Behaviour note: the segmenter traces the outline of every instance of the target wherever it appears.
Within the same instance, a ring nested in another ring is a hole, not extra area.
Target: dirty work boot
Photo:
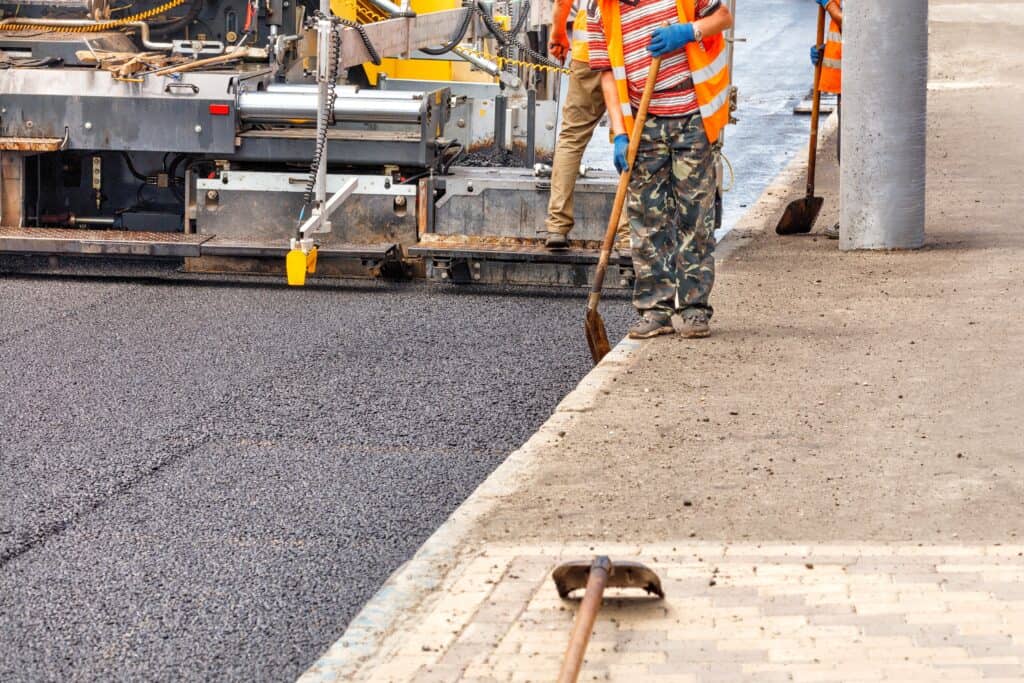
[[[569,249],[569,243],[568,236],[563,234],[558,233],[548,232],[544,246],[549,250],[556,251],[563,251]]]
[[[634,339],[646,339],[665,334],[670,334],[673,330],[669,316],[663,311],[659,311],[649,310],[644,313],[642,318],[629,329],[629,338]]]
[[[833,225],[833,226],[825,228],[822,234],[827,238],[833,240],[838,240],[840,236],[839,230],[840,226],[838,222]]]
[[[708,316],[705,310],[700,308],[688,308],[672,316],[671,321],[674,330],[680,335],[685,338],[702,338],[710,335],[709,320]]]

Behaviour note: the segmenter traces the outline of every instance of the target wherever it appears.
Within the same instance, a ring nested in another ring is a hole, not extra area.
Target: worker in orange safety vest
[[[835,94],[837,98],[837,112],[840,111],[841,104],[842,62],[842,29],[843,13],[841,0],[815,0],[820,5],[824,7],[830,19],[829,25],[824,45],[816,45],[811,47],[811,59],[812,65],[817,66],[820,62],[822,67],[819,88],[823,92]],[[839,223],[823,230],[824,235],[830,239],[839,239]]]

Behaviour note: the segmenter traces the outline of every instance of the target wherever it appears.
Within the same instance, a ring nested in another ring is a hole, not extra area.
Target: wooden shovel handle
[[[627,152],[627,169],[621,174],[607,228],[602,244],[601,252],[588,302],[588,310],[595,310],[598,304],[613,244],[628,190],[631,172],[637,153],[650,102],[652,98],[662,58],[653,56],[638,110],[636,114]]]
[[[823,54],[816,63],[814,77],[811,122],[808,165],[807,198],[814,197],[817,146],[821,96],[820,84],[824,58]],[[819,6],[816,41],[815,46],[823,45],[825,33],[825,21],[826,11],[824,7]]]

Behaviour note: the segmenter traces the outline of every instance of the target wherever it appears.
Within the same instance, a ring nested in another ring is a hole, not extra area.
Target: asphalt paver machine
[[[56,258],[89,256],[178,259],[189,272],[284,274],[285,264],[326,276],[390,275],[434,278],[457,282],[509,282],[586,285],[616,186],[612,172],[589,172],[577,185],[575,248],[555,255],[541,246],[548,185],[543,168],[556,139],[559,68],[544,57],[551,4],[542,0],[301,0],[143,0],[116,6],[105,0],[25,0],[0,3],[0,254],[45,255]],[[623,284],[630,276],[628,256],[617,262]]]

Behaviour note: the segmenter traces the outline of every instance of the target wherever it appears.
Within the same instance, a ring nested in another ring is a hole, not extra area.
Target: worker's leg
[[[715,196],[717,184],[717,169],[714,150],[706,135],[700,114],[695,114],[683,119],[676,119],[670,133],[672,153],[672,178],[675,209],[673,221],[678,247],[674,254],[673,277],[675,284],[675,309],[686,319],[703,319],[703,329],[713,313],[709,298],[714,282],[715,272],[714,249],[716,244],[714,235],[715,217]]]
[[[569,84],[562,116],[562,122],[552,164],[551,189],[546,226],[547,233],[567,235],[574,226],[574,189],[584,151],[590,140],[597,124],[606,110],[600,85],[600,72],[591,70],[586,62],[575,60],[570,65]]]
[[[635,280],[633,304],[641,314],[650,313],[666,319],[674,313],[676,291],[674,257],[677,247],[677,232],[674,228],[675,201],[672,183],[672,151],[665,132],[672,128],[674,119],[650,116],[644,125],[629,186],[627,209],[631,232],[632,251]]]

